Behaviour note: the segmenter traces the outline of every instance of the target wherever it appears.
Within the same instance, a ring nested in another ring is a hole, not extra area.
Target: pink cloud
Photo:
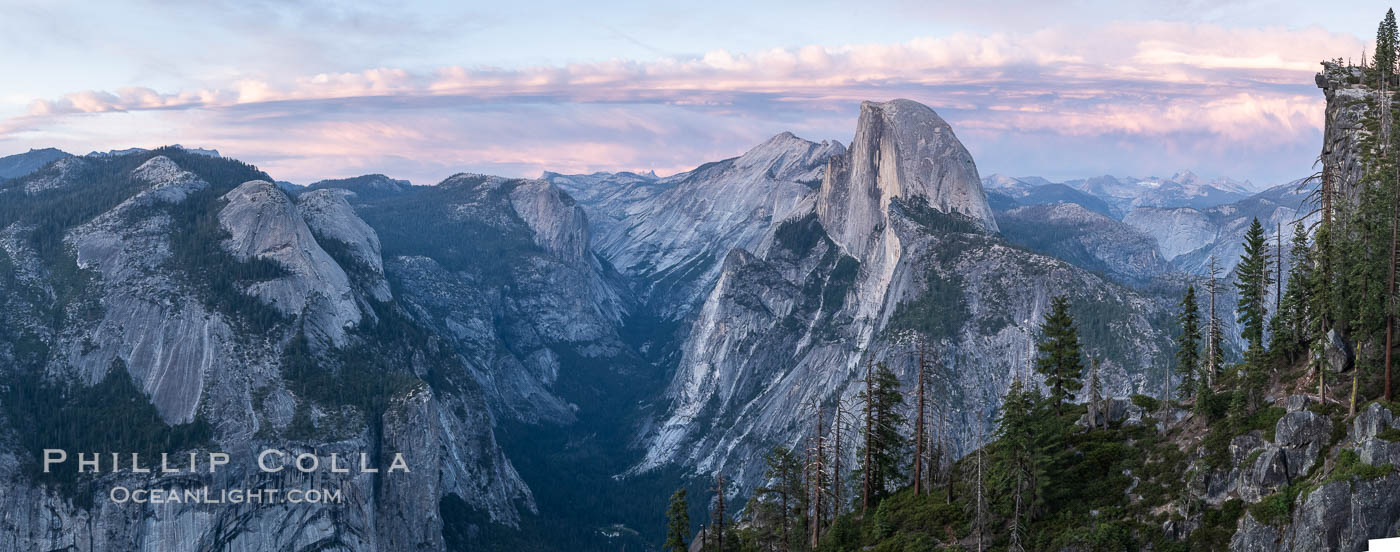
[[[81,91],[32,102],[28,114],[0,123],[0,141],[40,135],[47,129],[82,130],[62,122],[65,117],[138,112],[201,113],[202,134],[224,150],[265,152],[272,165],[299,177],[310,173],[313,160],[336,159],[348,168],[369,168],[375,159],[409,159],[431,152],[442,166],[503,166],[516,171],[682,167],[737,153],[763,137],[743,125],[804,127],[845,141],[855,101],[906,96],[932,105],[956,126],[981,135],[1047,134],[1073,137],[1134,136],[1156,140],[1182,136],[1261,148],[1305,139],[1320,130],[1322,101],[1310,82],[1319,60],[1360,52],[1367,45],[1355,37],[1319,29],[1243,29],[1180,23],[1120,23],[1096,27],[1057,27],[1030,33],[956,34],[897,43],[791,47],[751,52],[711,51],[699,56],[642,62],[623,60],[521,68],[445,67],[420,73],[386,66],[357,72],[311,74],[280,79],[237,79],[218,87],[164,92],[138,87],[107,91]],[[574,107],[539,113],[524,107],[537,104]],[[658,154],[656,140],[670,140],[677,151]],[[619,104],[665,106],[670,110],[623,108]]]

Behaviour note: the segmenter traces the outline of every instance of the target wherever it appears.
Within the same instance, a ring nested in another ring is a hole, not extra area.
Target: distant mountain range
[[[32,149],[24,153],[0,157],[0,179],[17,178],[27,175],[58,159],[70,156],[70,154],[54,148],[45,148],[43,149]]]
[[[36,171],[54,161],[74,155],[55,148],[45,148],[41,149],[32,149],[27,152],[0,157],[0,180],[23,177]],[[105,152],[92,151],[85,157],[111,157],[151,151],[144,148],[129,148],[120,150],[112,150]],[[170,147],[178,148],[190,153],[198,154],[212,157],[221,157],[217,150],[196,148],[186,148],[177,144]]]
[[[1090,255],[1101,270],[1137,281],[1174,270],[1203,276],[1213,256],[1224,274],[1228,274],[1239,258],[1243,234],[1253,218],[1259,218],[1272,239],[1282,225],[1286,241],[1296,221],[1312,216],[1313,207],[1301,182],[1297,181],[1260,190],[1248,181],[1242,182],[1227,178],[1206,180],[1186,170],[1167,178],[1140,178],[1103,176],[1055,183],[1040,177],[1008,177],[996,174],[983,179],[990,203],[1000,218],[1018,222],[1027,218],[1024,207],[1071,204],[1104,217],[1091,225],[1079,219],[1071,238],[1078,242],[1093,241],[1095,234],[1118,243],[1144,243],[1142,237],[1151,239],[1166,266],[1151,262],[1121,267],[1124,251],[1116,247],[1102,248],[1121,256],[1117,262]],[[1044,225],[1056,226],[1061,218],[1035,216],[1028,221],[1036,226],[1027,229],[1013,224],[1007,237],[1031,247],[1045,247],[1050,235],[1065,235],[1065,231],[1046,234]]]
[[[22,518],[0,550],[170,547],[185,534],[260,549],[289,549],[325,527],[297,516],[337,520],[319,549],[374,550],[380,541],[428,550],[645,548],[663,500],[678,485],[701,493],[714,473],[727,474],[733,500],[764,484],[763,455],[776,444],[799,450],[812,429],[813,405],[851,404],[870,361],[885,361],[908,389],[918,374],[912,343],[928,344],[949,447],[967,453],[993,424],[1011,381],[1041,382],[1028,368],[1038,328],[1052,297],[1068,296],[1084,348],[1100,359],[1103,390],[1116,398],[1161,390],[1179,296],[1215,256],[1226,273],[1238,258],[1243,229],[1256,216],[1273,231],[1310,212],[1297,182],[1256,192],[1248,181],[1206,180],[1184,171],[1169,178],[1099,177],[1058,182],[1036,177],[979,176],[976,165],[947,122],[921,103],[863,102],[850,146],[781,133],[740,155],[663,178],[651,173],[544,174],[537,180],[462,173],[428,187],[378,174],[292,185],[211,150],[174,147],[73,155],[45,148],[0,160],[0,377],[99,383],[126,375],[134,386],[103,387],[102,401],[149,406],[153,439],[169,425],[210,424],[209,442],[228,448],[286,443],[334,452],[381,446],[408,453],[416,468],[411,492],[372,478],[352,481],[353,501],[306,511],[173,509],[169,519],[131,512],[90,510],[30,477],[12,442],[0,438],[0,475],[21,482],[0,503],[9,510],[42,508],[52,519]],[[101,483],[160,483],[156,475],[101,479]],[[15,434],[32,439],[45,426],[12,422]],[[150,530],[128,535],[129,516],[144,516]],[[632,536],[614,537],[595,530],[615,523]],[[1235,320],[1226,314],[1226,332],[1236,344]]]
[[[983,184],[988,190],[1015,199],[1028,199],[1024,203],[1034,204],[1056,202],[1046,200],[1057,198],[1063,201],[1081,203],[1087,208],[1120,219],[1133,209],[1140,207],[1157,207],[1164,208],[1187,207],[1203,209],[1244,199],[1260,191],[1253,183],[1226,178],[1207,180],[1188,170],[1183,170],[1169,177],[1117,177],[1108,175],[1057,182],[1053,182],[1041,177],[1011,177],[995,174],[983,179]],[[1072,192],[1077,192],[1100,201],[1094,202]]]

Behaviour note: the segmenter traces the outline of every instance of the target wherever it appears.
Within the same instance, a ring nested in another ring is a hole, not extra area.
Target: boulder
[[[1256,521],[1247,511],[1240,522],[1239,529],[1231,540],[1229,550],[1237,552],[1273,552],[1279,550],[1280,530],[1276,527]]]
[[[1297,505],[1289,528],[1291,549],[1315,551],[1326,550],[1338,550],[1342,539],[1342,534],[1350,516],[1351,504],[1350,482],[1334,482],[1312,492]]]
[[[1328,442],[1331,436],[1332,422],[1326,417],[1307,410],[1286,413],[1276,424],[1274,442],[1283,451],[1286,468],[1290,478],[1306,474],[1317,460],[1319,453]]]
[[[1396,493],[1400,493],[1400,475],[1392,475],[1375,479],[1333,482],[1313,491],[1296,504],[1292,519],[1285,532],[1279,550],[1298,551],[1338,550],[1360,552],[1367,550],[1368,540],[1394,536],[1400,528],[1400,501],[1395,500]]]
[[[1324,344],[1323,359],[1326,363],[1326,367],[1333,372],[1348,372],[1354,365],[1354,352],[1352,346],[1334,329],[1327,332]]]
[[[1303,394],[1289,395],[1283,402],[1283,406],[1287,412],[1294,412],[1306,409],[1307,407],[1316,402],[1312,396]]]
[[[1251,503],[1257,502],[1290,482],[1292,476],[1288,471],[1285,454],[1278,446],[1268,445],[1259,451],[1259,454],[1253,462],[1241,467],[1240,481],[1237,486],[1237,492],[1242,500]]]
[[[1268,444],[1262,438],[1257,431],[1237,436],[1232,439],[1229,446],[1229,450],[1232,466],[1241,466],[1254,451],[1259,449]]]
[[[1369,439],[1375,439],[1382,432],[1391,428],[1396,427],[1395,418],[1392,412],[1378,403],[1372,403],[1360,412],[1353,421],[1350,438],[1354,442],[1359,442]]]
[[[1397,421],[1391,411],[1377,403],[1373,403],[1357,415],[1352,425],[1350,439],[1363,462],[1374,465],[1391,464],[1400,467],[1400,444],[1379,438],[1379,434],[1389,429],[1397,427]]]
[[[1109,423],[1121,421],[1128,425],[1141,425],[1145,412],[1142,408],[1125,399],[1109,399],[1101,402],[1093,421],[1092,427],[1103,427]],[[1089,414],[1087,413],[1079,418],[1076,424],[1087,428],[1091,426]]]

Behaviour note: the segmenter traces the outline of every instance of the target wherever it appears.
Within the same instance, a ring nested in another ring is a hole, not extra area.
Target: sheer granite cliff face
[[[320,189],[297,196],[297,210],[308,226],[318,237],[336,241],[348,248],[357,267],[347,267],[352,270],[356,268],[367,271],[366,277],[370,293],[377,301],[388,301],[392,299],[392,293],[384,274],[380,240],[374,230],[356,215],[353,208],[346,199],[348,193],[335,189]]]
[[[718,278],[724,255],[731,248],[755,249],[770,225],[791,215],[820,182],[828,160],[846,151],[838,141],[811,142],[783,132],[736,158],[706,164],[690,171],[665,178],[629,173],[584,175],[545,174],[545,178],[577,198],[588,212],[596,237],[594,245],[599,254],[626,276],[633,279],[640,299],[667,318],[680,318],[692,312]]]
[[[847,154],[832,160],[816,199],[816,209],[820,220],[834,241],[851,255],[861,259],[873,248],[872,236],[886,226],[889,202],[898,196],[908,200],[921,197],[931,207],[943,213],[956,213],[970,218],[986,230],[995,232],[997,228],[971,156],[957,139],[950,126],[928,107],[908,100],[894,100],[886,103],[863,102],[855,136]]]
[[[270,181],[249,181],[222,196],[227,203],[219,214],[220,224],[230,235],[222,245],[240,260],[256,258],[274,261],[288,272],[287,276],[254,284],[246,291],[288,316],[304,316],[309,324],[308,330],[338,346],[345,343],[346,329],[361,321],[361,313],[352,296],[349,279],[345,272],[317,242],[291,199]]]
[[[1372,116],[1372,105],[1379,96],[1379,92],[1362,83],[1362,69],[1324,62],[1322,71],[1315,76],[1316,84],[1322,91],[1326,101],[1322,150],[1321,155],[1322,175],[1339,193],[1339,199],[1354,205],[1359,201],[1360,183],[1366,169],[1363,157],[1362,140],[1371,133],[1366,124]]]
[[[313,191],[296,202],[267,182],[219,180],[238,167],[194,160],[177,152],[143,152],[97,159],[68,158],[0,188],[0,195],[20,194],[28,202],[21,214],[38,213],[52,197],[90,197],[95,206],[111,200],[91,217],[57,231],[62,254],[43,254],[39,227],[22,219],[4,223],[0,248],[0,378],[24,378],[36,366],[47,381],[91,386],[120,364],[163,419],[172,424],[202,419],[211,425],[214,439],[199,449],[229,452],[234,462],[214,474],[104,474],[87,487],[93,507],[31,479],[35,452],[22,447],[9,423],[0,435],[0,503],[0,550],[439,550],[444,548],[439,501],[453,494],[485,520],[510,526],[535,509],[532,494],[497,444],[486,396],[460,360],[419,345],[394,345],[377,333],[386,321],[373,313],[403,312],[387,285],[378,233],[351,210],[339,191]],[[341,370],[340,351],[396,346],[399,362],[384,369],[439,374],[433,386],[418,380],[389,396],[381,418],[370,417],[356,407],[322,404],[300,395],[283,374],[284,346],[304,329],[323,370]],[[195,268],[183,264],[173,245],[179,214],[200,208],[225,237],[207,243],[235,259],[263,258],[279,266],[282,274],[269,280],[240,280],[230,293],[274,308],[286,319],[254,324],[201,290]],[[117,505],[105,496],[112,486],[241,488],[265,484],[280,488],[327,488],[342,491],[344,501],[330,504],[211,504]],[[261,473],[253,462],[264,447],[353,458],[367,452],[382,469],[393,452],[403,453],[411,474]],[[294,414],[304,410],[317,431],[293,437]]]
[[[1096,309],[1096,328],[1085,330],[1087,346],[1105,356],[1107,390],[1119,396],[1154,385],[1155,372],[1144,369],[1164,357],[1166,335],[1148,321],[1166,306],[1062,261],[1010,246],[988,231],[996,229],[969,155],[933,111],[908,101],[884,104],[863,104],[859,130],[848,155],[833,157],[821,187],[786,218],[768,227],[757,247],[730,249],[716,282],[690,324],[678,369],[668,391],[669,407],[645,437],[647,455],[634,469],[637,473],[675,462],[700,475],[722,471],[744,489],[759,483],[763,453],[774,444],[797,446],[810,427],[814,404],[831,405],[855,399],[868,360],[886,361],[908,387],[917,372],[911,350],[916,335],[933,349],[939,408],[947,412],[958,450],[969,450],[978,426],[989,424],[1000,396],[1017,373],[1026,379],[1030,338],[1052,296],[1067,293],[1079,310]],[[1143,335],[1142,339],[1124,343],[1117,335]]]
[[[459,173],[440,184],[404,195],[356,205],[358,210],[385,237],[386,273],[399,287],[397,299],[423,324],[450,342],[478,382],[496,414],[522,422],[573,423],[574,407],[553,389],[566,368],[563,354],[599,362],[626,364],[618,358],[629,355],[617,332],[632,301],[617,276],[593,254],[587,216],[571,197],[548,182]]]
[[[182,202],[189,194],[206,188],[208,184],[161,155],[141,164],[131,175],[149,184],[145,190],[68,234],[66,241],[74,249],[77,265],[101,275],[96,290],[104,307],[100,320],[65,338],[67,362],[86,383],[95,383],[104,378],[114,359],[121,359],[163,416],[171,424],[192,422],[210,376],[231,369],[229,360],[234,332],[226,318],[210,312],[184,285],[162,268],[171,256],[168,238],[169,217],[151,207]]]

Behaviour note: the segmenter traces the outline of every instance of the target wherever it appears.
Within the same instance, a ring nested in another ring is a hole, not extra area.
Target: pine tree
[[[1062,406],[1065,401],[1072,398],[1083,386],[1081,380],[1083,369],[1080,345],[1073,319],[1069,312],[1068,299],[1064,296],[1057,296],[1052,299],[1051,310],[1046,316],[1041,326],[1041,340],[1038,344],[1037,372],[1044,376],[1050,391],[1049,399],[1054,406],[1057,415],[1062,414]]]
[[[1400,173],[1395,166],[1395,161],[1389,152],[1393,139],[1391,135],[1392,101],[1389,94],[1390,76],[1395,73],[1397,61],[1397,48],[1400,48],[1397,25],[1393,10],[1389,8],[1377,36],[1379,53],[1382,41],[1387,52],[1389,62],[1381,73],[1386,80],[1382,88],[1382,142],[1380,154],[1383,166],[1389,165],[1392,175],[1382,175],[1390,186],[1390,234],[1387,270],[1388,274],[1387,287],[1382,306],[1385,318],[1384,361],[1384,379],[1383,398],[1389,402],[1392,398],[1392,359],[1395,324],[1396,265],[1400,254]],[[1355,410],[1355,395],[1351,409]],[[1377,64],[1382,61],[1378,55]]]
[[[1248,344],[1248,354],[1252,362],[1259,361],[1264,348],[1263,341],[1265,322],[1267,315],[1266,299],[1269,286],[1273,283],[1270,271],[1270,255],[1268,251],[1266,237],[1259,221],[1255,217],[1245,236],[1244,247],[1245,251],[1236,267],[1236,287],[1239,293],[1239,300],[1237,310],[1242,325],[1241,336]]]
[[[1200,364],[1201,356],[1199,348],[1202,337],[1199,325],[1200,321],[1194,285],[1189,285],[1181,303],[1181,312],[1178,317],[1182,332],[1176,342],[1177,347],[1176,358],[1178,371],[1182,378],[1179,392],[1182,398],[1191,397],[1195,392],[1195,379],[1201,368]]]
[[[797,537],[800,533],[796,527],[797,513],[806,511],[806,500],[804,496],[801,461],[788,449],[782,446],[773,448],[766,456],[764,478],[771,483],[759,489],[758,493],[777,505],[778,513],[778,523],[777,532],[785,550],[799,543]]]
[[[870,377],[869,392],[862,392],[861,397],[868,406],[868,429],[861,453],[867,459],[861,469],[862,475],[869,483],[869,505],[874,506],[889,495],[891,484],[902,480],[901,467],[908,443],[902,428],[906,420],[901,413],[904,402],[897,377],[884,362],[876,363],[875,369]]]
[[[1011,535],[1013,543],[1019,544],[1025,528],[1029,523],[1044,475],[1043,462],[1037,452],[1037,432],[1036,405],[1039,401],[1039,394],[1025,389],[1020,379],[1013,381],[1004,398],[1002,411],[998,420],[996,457],[993,461],[1000,489],[1009,491],[1014,501]]]
[[[1278,312],[1275,316],[1272,331],[1270,351],[1285,362],[1295,362],[1305,351],[1308,333],[1308,309],[1310,301],[1308,295],[1312,257],[1306,229],[1301,221],[1295,225],[1290,252],[1291,263],[1288,272],[1286,288],[1279,302]]]
[[[1230,422],[1238,429],[1243,429],[1249,416],[1248,407],[1248,400],[1246,390],[1237,388],[1232,391],[1227,413]]]
[[[664,549],[669,552],[686,552],[688,548],[686,542],[690,529],[690,523],[685,489],[677,489],[671,497],[667,513],[668,522],[666,539]]]
[[[1255,217],[1246,233],[1244,243],[1244,252],[1236,269],[1236,285],[1239,295],[1237,310],[1242,327],[1241,335],[1247,342],[1246,361],[1243,382],[1236,382],[1243,386],[1249,405],[1253,405],[1267,383],[1266,364],[1266,351],[1263,344],[1265,322],[1267,318],[1266,300],[1269,288],[1273,284],[1270,268],[1270,256],[1266,237],[1261,224]]]
[[[1395,73],[1397,41],[1397,25],[1393,10],[1389,8],[1383,20],[1378,26],[1376,41],[1376,48],[1373,60],[1372,69],[1376,75],[1376,84],[1379,88],[1383,83],[1388,83]]]

